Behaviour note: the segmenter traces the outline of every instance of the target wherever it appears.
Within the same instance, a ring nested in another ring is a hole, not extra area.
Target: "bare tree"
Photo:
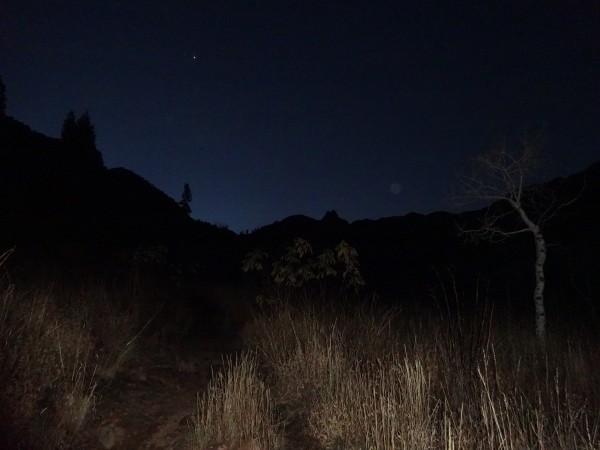
[[[459,177],[463,187],[463,193],[460,197],[461,201],[474,202],[486,201],[489,205],[478,225],[472,228],[462,226],[460,230],[472,237],[495,241],[502,240],[514,235],[524,233],[532,233],[535,245],[535,286],[533,296],[535,312],[536,335],[540,344],[544,345],[546,337],[546,315],[544,303],[545,276],[544,269],[547,253],[546,242],[542,233],[544,225],[562,209],[575,201],[578,197],[567,200],[559,198],[558,188],[547,185],[526,185],[541,166],[539,146],[536,142],[526,141],[518,152],[511,152],[505,143],[473,158],[473,171],[468,175],[463,175]]]

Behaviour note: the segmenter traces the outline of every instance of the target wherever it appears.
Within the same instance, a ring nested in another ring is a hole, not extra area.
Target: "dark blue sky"
[[[506,138],[517,139],[527,134],[543,134],[551,169],[547,176],[568,175],[600,159],[600,3],[594,0],[486,1],[294,1],[290,0],[206,1],[48,1],[6,0],[0,1],[0,70],[7,88],[7,113],[50,136],[59,136],[63,119],[71,108],[79,115],[88,109],[97,133],[97,143],[108,167],[122,166],[133,170],[178,201],[186,181],[192,186],[192,216],[239,231],[258,227],[297,213],[319,218],[330,208],[349,220],[453,209],[447,194],[454,182],[454,172],[466,166],[469,157]]]

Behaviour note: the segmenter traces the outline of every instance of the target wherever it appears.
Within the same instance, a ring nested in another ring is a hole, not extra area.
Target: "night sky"
[[[526,135],[542,135],[549,163],[547,177],[571,174],[600,159],[600,2],[594,0],[486,1],[293,1],[289,0],[207,1],[97,0],[59,1],[0,0],[0,72],[6,85],[7,113],[45,134],[58,137],[66,113],[73,108],[77,115],[89,111],[107,167],[126,166],[178,201],[186,181],[192,189],[192,216],[239,231],[259,227],[298,213],[320,218],[333,208],[347,221],[454,209],[448,198],[457,170],[464,168],[470,157],[505,139],[516,140]]]

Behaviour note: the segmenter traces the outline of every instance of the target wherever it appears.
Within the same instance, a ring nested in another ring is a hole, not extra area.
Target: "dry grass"
[[[7,439],[38,448],[43,441],[43,447],[51,448],[66,447],[72,443],[94,405],[94,393],[97,381],[92,353],[94,347],[93,340],[85,321],[81,315],[59,309],[48,292],[15,293],[14,287],[8,286],[2,294],[0,309],[0,341],[2,345],[0,360],[0,400],[2,404],[2,425],[11,431]]]
[[[375,448],[379,449],[416,448],[431,448],[436,435],[430,435],[436,409],[429,406],[429,384],[420,361],[411,362],[406,359],[401,360],[394,357],[388,361],[377,361],[370,365],[357,366],[347,371],[337,371],[328,373],[330,385],[320,391],[317,399],[308,415],[307,424],[310,436],[316,439],[326,448],[347,448],[352,449]]]
[[[28,448],[67,448],[75,445],[82,439],[81,432],[94,411],[96,386],[101,378],[112,378],[134,353],[136,344],[144,325],[141,321],[148,316],[132,303],[125,302],[122,296],[108,293],[103,285],[88,283],[84,286],[64,288],[52,285],[37,289],[19,290],[13,285],[4,285],[0,294],[0,438],[1,448],[12,448],[18,445]]]
[[[60,297],[67,305],[70,311],[80,311],[85,315],[95,342],[97,366],[97,373],[100,378],[112,379],[123,365],[134,357],[136,337],[141,325],[141,313],[136,306],[125,302],[121,296],[109,293],[104,285],[89,285],[75,295],[66,289]]]
[[[573,337],[551,336],[547,353],[541,353],[533,337],[512,326],[510,333],[489,323],[471,323],[465,318],[458,326],[433,317],[403,321],[400,315],[360,308],[355,311],[345,308],[338,313],[332,308],[297,307],[284,304],[258,316],[245,329],[244,336],[248,346],[256,349],[278,408],[287,412],[288,421],[302,424],[307,437],[326,448],[371,449],[490,449],[513,449],[532,448],[547,449],[600,448],[598,372],[600,365],[598,346]]]
[[[230,359],[226,360],[226,371],[218,373],[210,383],[206,392],[198,400],[198,409],[193,431],[192,444],[193,448],[202,449],[214,446],[211,448],[239,448],[268,450],[280,448],[281,436],[278,432],[278,425],[269,390],[258,376],[254,357],[248,354],[244,354],[234,360]]]
[[[331,449],[600,449],[600,347],[597,336],[579,336],[570,331],[549,333],[547,351],[541,352],[527,325],[493,323],[490,315],[448,315],[444,317],[404,317],[401,313],[368,306],[335,305],[331,303],[303,304],[297,302],[269,305],[248,323],[242,335],[251,352],[225,362],[225,371],[215,375],[204,395],[199,398],[191,442],[193,448],[262,449],[291,448],[282,436],[284,432],[304,433],[292,440]],[[157,309],[145,310],[139,305],[144,293],[136,286],[136,300],[110,292],[103,286],[90,284],[83,289],[48,288],[19,291],[8,284],[0,293],[0,448],[66,448],[76,445],[79,432],[93,412],[96,388],[100,375],[112,378],[134,353],[137,340]]]

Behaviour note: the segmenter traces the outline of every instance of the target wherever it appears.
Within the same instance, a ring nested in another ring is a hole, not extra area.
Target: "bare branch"
[[[556,188],[545,185],[526,186],[532,173],[539,167],[540,160],[538,146],[533,142],[524,142],[520,153],[509,152],[504,144],[472,159],[471,174],[459,177],[464,187],[462,200],[471,201],[484,201],[491,203],[480,220],[478,226],[469,228],[459,225],[459,230],[472,239],[485,239],[493,243],[521,233],[532,233],[536,250],[534,299],[536,319],[536,334],[543,348],[545,340],[545,323],[544,290],[545,284],[544,265],[546,258],[546,243],[541,230],[542,224],[556,215],[558,211],[575,202],[579,196],[568,200],[559,201]]]

